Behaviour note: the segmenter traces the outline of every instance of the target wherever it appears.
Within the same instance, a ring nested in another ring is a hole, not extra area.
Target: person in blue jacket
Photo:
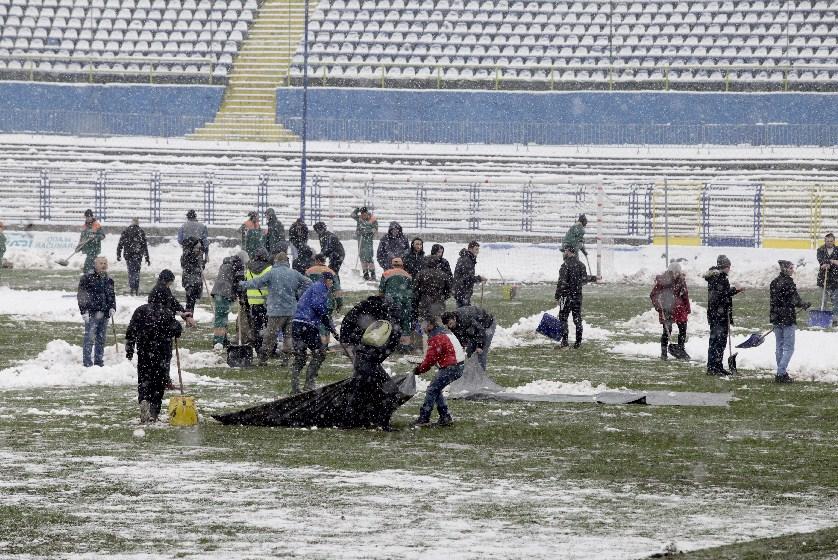
[[[297,304],[292,323],[292,332],[294,359],[291,369],[291,395],[300,393],[299,380],[301,371],[305,367],[307,359],[307,350],[311,350],[312,354],[311,360],[308,366],[304,390],[309,391],[315,389],[315,383],[318,371],[325,358],[325,350],[321,341],[319,330],[321,323],[338,338],[335,328],[329,316],[329,307],[328,302],[329,292],[334,282],[334,275],[330,272],[323,272],[319,280],[311,285],[302,296]]]

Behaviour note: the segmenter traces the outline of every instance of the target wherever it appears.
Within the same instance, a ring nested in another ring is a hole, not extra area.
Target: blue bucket
[[[831,327],[833,316],[832,311],[820,310],[809,310],[809,326],[825,328]]]
[[[545,313],[542,317],[539,325],[536,330],[536,332],[554,340],[560,341],[562,334],[562,326],[559,319],[549,314]]]

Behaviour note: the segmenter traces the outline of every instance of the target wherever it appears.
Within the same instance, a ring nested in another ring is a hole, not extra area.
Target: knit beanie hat
[[[731,266],[731,262],[729,258],[725,255],[722,254],[717,257],[717,266],[722,269],[727,268]]]

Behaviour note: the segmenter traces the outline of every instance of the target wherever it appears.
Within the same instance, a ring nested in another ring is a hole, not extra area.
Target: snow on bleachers
[[[222,77],[227,75],[258,8],[257,0],[55,0],[40,2],[28,0],[0,0],[0,69],[21,70],[64,74],[97,72],[114,75],[145,76],[152,72],[180,79],[199,76],[206,80],[209,76]]]
[[[667,79],[671,82],[722,81],[731,76],[741,81],[787,79],[791,82],[827,82],[838,78],[838,6],[825,0],[649,0],[642,2],[611,0],[564,1],[548,0],[322,0],[312,19],[308,40],[312,56],[309,62],[310,76],[353,81],[365,76],[388,79],[481,80],[600,82]],[[292,77],[302,76],[301,47],[295,56]]]

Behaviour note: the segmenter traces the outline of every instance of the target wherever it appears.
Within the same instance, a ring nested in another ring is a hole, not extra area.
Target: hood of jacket
[[[274,226],[278,225],[278,221],[275,210],[272,207],[266,210],[267,222],[269,226]]]
[[[710,282],[724,274],[726,274],[717,266],[713,266],[703,275],[704,279],[708,282]]]
[[[387,236],[395,238],[403,235],[402,227],[397,221],[393,221],[389,224]],[[395,229],[395,234],[394,232]]]

